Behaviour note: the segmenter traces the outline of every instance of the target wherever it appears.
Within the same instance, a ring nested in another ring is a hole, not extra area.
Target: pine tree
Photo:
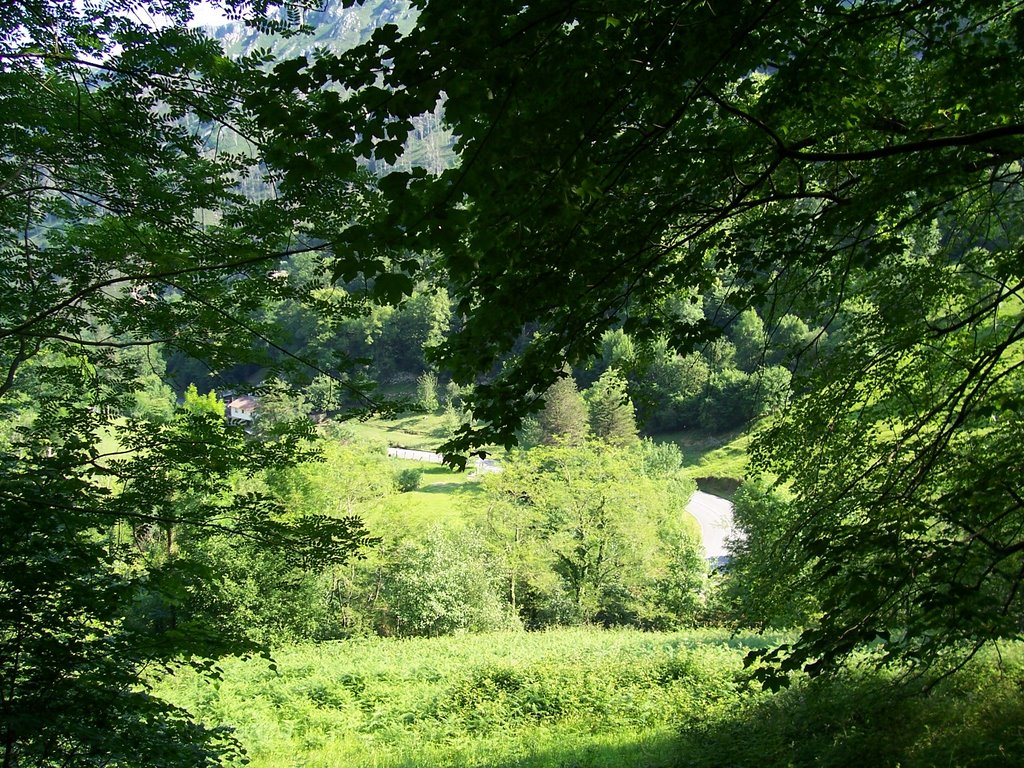
[[[619,372],[609,368],[588,391],[591,429],[594,435],[613,445],[625,446],[637,442],[638,436],[634,408],[626,390],[626,383]]]
[[[555,382],[545,394],[545,409],[540,413],[541,443],[548,445],[553,445],[559,442],[574,444],[585,438],[588,432],[588,415],[586,405],[571,374],[567,374]]]

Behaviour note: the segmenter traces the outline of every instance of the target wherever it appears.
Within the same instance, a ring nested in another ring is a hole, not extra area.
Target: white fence
[[[443,456],[437,453],[393,447],[388,447],[387,452],[388,457],[439,464],[443,464]],[[498,462],[492,459],[486,459],[476,458],[471,464],[472,469],[478,474],[500,473],[503,469]]]
[[[425,451],[406,449],[402,448],[388,447],[387,452],[388,457],[439,464],[443,463],[443,457],[441,454]]]

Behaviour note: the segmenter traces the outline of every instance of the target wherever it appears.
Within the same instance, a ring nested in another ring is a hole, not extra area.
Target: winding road
[[[696,490],[686,506],[687,511],[697,519],[701,529],[706,559],[716,561],[719,565],[730,558],[731,554],[727,545],[727,539],[738,535],[733,526],[732,503],[725,499]]]

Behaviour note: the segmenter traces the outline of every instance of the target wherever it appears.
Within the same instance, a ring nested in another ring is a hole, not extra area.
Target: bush
[[[467,532],[456,535],[437,526],[429,532],[423,541],[406,540],[398,544],[381,570],[382,593],[386,606],[380,629],[382,633],[404,636],[435,636],[467,631],[476,632],[510,628],[515,622],[508,614],[499,596],[493,568],[486,558],[482,544],[477,537]]]
[[[766,766],[835,767],[868,765],[925,768],[942,765],[979,767],[1021,765],[1024,758],[1024,709],[1019,692],[1020,677],[1019,648],[1012,650],[1010,668],[990,657],[972,665],[924,697],[920,680],[905,676],[906,670],[846,669],[832,678],[798,679],[792,688],[774,695],[750,695],[738,706],[711,712],[710,716],[683,729],[684,744],[689,746],[687,764],[696,768],[762,768]]]
[[[440,406],[438,394],[438,382],[435,374],[428,372],[419,376],[417,380],[417,388],[416,401],[418,406],[425,411],[429,413],[436,412]]]
[[[396,474],[395,478],[398,489],[402,492],[408,492],[415,491],[419,486],[423,472],[421,469],[412,467],[399,470]]]

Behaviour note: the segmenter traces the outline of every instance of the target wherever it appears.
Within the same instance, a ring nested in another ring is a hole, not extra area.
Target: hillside
[[[0,18],[0,690],[0,768],[336,768],[851,768],[1000,768],[1024,763],[1024,418],[1024,77],[1024,5],[1016,0],[576,3],[563,0],[208,0],[251,23],[198,31],[189,0],[6,0]],[[443,451],[417,464],[390,444]]]
[[[238,22],[221,23],[207,28],[211,36],[221,42],[227,55],[233,57],[246,56],[260,50],[272,51],[277,59],[301,56],[314,59],[318,51],[342,52],[368,40],[374,30],[389,24],[396,25],[404,34],[414,25],[416,13],[405,0],[370,0],[345,7],[341,2],[325,2],[322,11],[298,6],[296,13],[306,31],[288,37],[266,33]],[[382,174],[392,170],[408,170],[412,167],[422,167],[435,174],[454,164],[452,132],[443,123],[443,108],[439,103],[435,110],[411,118],[412,128],[408,136],[404,152],[395,164],[387,164],[371,158],[365,164],[370,171]],[[245,191],[256,199],[266,193],[260,186],[252,186]]]

